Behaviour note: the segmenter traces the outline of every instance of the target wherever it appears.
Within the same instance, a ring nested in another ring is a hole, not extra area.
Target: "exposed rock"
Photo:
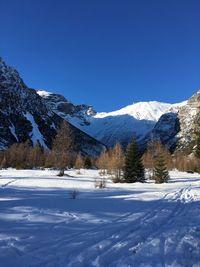
[[[177,150],[183,150],[187,152],[187,153],[191,153],[193,150],[195,146],[196,139],[196,135],[200,132],[200,89],[199,91],[191,97],[188,101],[187,105],[183,106],[185,107],[180,108],[178,115],[180,123],[180,131],[177,136],[178,137]]]
[[[16,142],[23,142],[29,139],[32,144],[39,142],[44,148],[51,148],[52,141],[55,136],[60,125],[63,119],[52,111],[53,110],[45,104],[44,100],[38,95],[36,91],[27,87],[21,78],[18,72],[13,68],[6,65],[4,61],[0,58],[0,148],[4,149]],[[75,140],[78,150],[80,150],[86,154],[99,154],[104,146],[93,138],[78,129],[70,124],[75,136]]]
[[[76,105],[67,100],[65,97],[59,94],[56,94],[44,91],[38,90],[37,93],[43,98],[46,105],[48,107],[57,114],[66,120],[73,123],[73,119],[80,123],[79,124],[74,126],[78,126],[89,125],[90,123],[90,117],[96,115],[96,111],[94,110],[92,106],[83,104],[79,105]]]
[[[177,112],[173,112],[162,115],[158,122],[156,124],[152,132],[147,135],[141,143],[143,148],[145,148],[147,144],[150,140],[159,140],[165,145],[172,151],[181,151],[188,154],[192,153],[194,149],[197,137],[197,133],[200,133],[200,91],[199,91],[188,100],[186,105],[184,105],[177,110]]]
[[[80,150],[86,154],[98,154],[104,147],[100,142],[104,143],[109,146],[113,146],[117,142],[121,142],[125,147],[131,139],[135,137],[140,146],[143,151],[146,147],[148,142],[153,139],[159,140],[171,150],[179,150],[191,153],[195,146],[196,134],[200,132],[200,90],[187,101],[179,104],[169,104],[153,101],[136,103],[116,111],[105,113],[97,113],[90,105],[75,105],[69,101],[62,95],[50,93],[45,91],[36,91],[26,86],[16,70],[8,66],[0,58],[0,147],[5,148],[15,142],[22,142],[29,139],[34,143],[39,141],[42,145],[50,148],[53,139],[62,120],[65,119],[71,126],[75,135],[75,140]]]
[[[157,140],[159,141],[167,147],[170,151],[175,151],[178,140],[177,134],[179,133],[180,129],[180,124],[179,120],[178,115],[179,114],[175,113],[170,112],[172,113],[167,113],[162,115],[151,132],[148,134],[146,136],[140,143],[142,150],[145,150],[147,146],[148,142],[152,141],[153,140]]]

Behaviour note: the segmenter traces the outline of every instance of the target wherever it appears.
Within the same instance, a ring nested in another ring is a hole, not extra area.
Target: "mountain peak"
[[[175,113],[176,107],[180,105],[178,104],[172,104],[155,101],[149,101],[147,102],[137,102],[112,112],[105,112],[97,113],[96,117],[101,118],[103,118],[111,116],[120,116],[127,115],[132,117],[138,120],[143,120],[158,121],[158,120],[162,115],[168,111],[174,110]]]
[[[51,148],[52,142],[63,119],[54,113],[52,109],[46,103],[40,95],[34,90],[29,88],[25,85],[18,72],[13,68],[7,65],[1,58],[0,65],[0,109],[0,149],[4,149],[17,142],[24,142],[28,140],[33,144],[40,143],[45,148]],[[98,155],[104,147],[101,143],[70,124],[69,126],[74,134],[75,141],[77,145],[77,149],[84,154],[89,154]],[[43,95],[50,96],[55,96],[56,94],[49,93],[42,91]],[[67,101],[64,97],[59,95],[60,100]],[[71,105],[73,104],[67,103]]]

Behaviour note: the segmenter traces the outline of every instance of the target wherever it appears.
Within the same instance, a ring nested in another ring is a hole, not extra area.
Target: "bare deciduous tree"
[[[74,152],[74,142],[73,133],[68,123],[64,121],[61,125],[60,129],[57,134],[53,143],[53,151],[55,154],[56,160],[56,167],[59,168],[60,172],[59,171],[59,176],[63,176],[64,174],[65,167],[69,167],[71,162],[71,157]]]

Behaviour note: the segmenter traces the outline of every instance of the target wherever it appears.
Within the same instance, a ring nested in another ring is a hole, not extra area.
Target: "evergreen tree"
[[[156,158],[154,165],[154,174],[155,182],[158,183],[163,183],[167,182],[169,178],[169,174],[166,166],[166,163],[162,155],[160,155],[160,156]]]
[[[174,164],[173,165],[172,157],[169,151],[160,141],[156,140],[152,141],[151,140],[148,144],[147,150],[143,156],[143,163],[145,168],[148,169],[149,173],[149,178],[153,178],[154,176],[154,163],[158,155],[163,155],[162,156],[166,163],[166,165],[168,169],[172,169]]]
[[[197,158],[192,160],[195,161],[196,161],[195,168],[193,168],[194,171],[200,173],[200,132],[197,132],[196,144],[195,153],[195,158]]]
[[[124,178],[124,181],[128,183],[140,182],[144,182],[145,178],[144,172],[144,168],[142,162],[141,156],[139,155],[136,143],[134,139],[129,145],[127,149],[127,151],[125,159]]]
[[[87,169],[91,169],[92,167],[92,163],[90,157],[86,157],[84,161],[84,168]]]
[[[196,144],[195,155],[197,159],[200,159],[200,135],[199,133],[197,137]]]

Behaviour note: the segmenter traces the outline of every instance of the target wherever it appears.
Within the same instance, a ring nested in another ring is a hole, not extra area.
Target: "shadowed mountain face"
[[[43,91],[38,91],[38,95],[42,96],[47,106],[50,106],[53,111],[60,116],[74,125],[78,128],[87,133],[108,146],[113,146],[116,142],[120,142],[125,148],[132,138],[135,138],[140,145],[142,151],[146,148],[148,142],[153,139],[159,140],[166,145],[172,152],[176,147],[180,139],[181,123],[179,120],[179,111],[183,113],[184,107],[188,106],[187,101],[179,104],[167,104],[154,101],[146,102],[141,102],[128,106],[117,111],[105,113],[96,113],[91,106],[83,105],[75,105],[71,103],[62,96]]]
[[[189,100],[178,104],[169,104],[152,101],[148,102],[139,102],[113,112],[103,113],[97,113],[91,106],[85,105],[75,105],[67,100],[62,96],[58,94],[54,94],[43,91],[38,91],[38,93],[44,100],[47,106],[50,106],[53,111],[64,119],[108,146],[113,146],[117,141],[126,146],[132,138],[135,138],[143,151],[146,147],[148,142],[153,139],[159,140],[168,147],[172,151],[177,150],[187,150],[192,151],[195,144],[196,137],[195,133],[198,129],[200,118],[199,111],[200,99],[199,101],[200,90]]]
[[[36,91],[26,86],[16,70],[8,66],[0,58],[0,148],[3,149],[16,142],[22,142],[29,140],[34,144],[38,142],[44,147],[50,148],[59,126],[63,119],[67,121],[74,132],[75,137],[75,141],[79,150],[86,154],[99,154],[105,146],[101,143],[111,146],[120,141],[125,147],[134,137],[140,145],[143,151],[146,147],[147,143],[152,139],[161,140],[167,147],[173,151],[176,149],[181,150],[187,150],[189,154],[194,149],[197,132],[200,132],[200,117],[199,113],[200,107],[200,90],[188,101],[178,104],[169,104],[153,101],[136,103],[116,111],[105,113],[106,112],[97,113],[90,105],[75,105],[67,100],[62,95],[50,93],[45,91]]]
[[[153,128],[145,137],[140,140],[140,147],[143,152],[146,148],[149,142],[153,140],[158,140],[162,142],[169,150],[173,152],[176,148],[179,140],[178,136],[177,136],[180,131],[180,122],[178,117],[178,113],[168,112],[170,113],[163,114]]]
[[[32,144],[36,144],[38,142],[45,148],[51,148],[52,142],[63,119],[52,111],[51,108],[46,105],[43,99],[38,95],[36,91],[27,87],[16,70],[6,65],[6,64],[0,57],[0,148],[4,149],[16,142],[23,142],[29,139]],[[74,133],[77,149],[82,151],[85,154],[99,154],[104,146],[93,138],[89,136],[70,124],[71,129]]]

